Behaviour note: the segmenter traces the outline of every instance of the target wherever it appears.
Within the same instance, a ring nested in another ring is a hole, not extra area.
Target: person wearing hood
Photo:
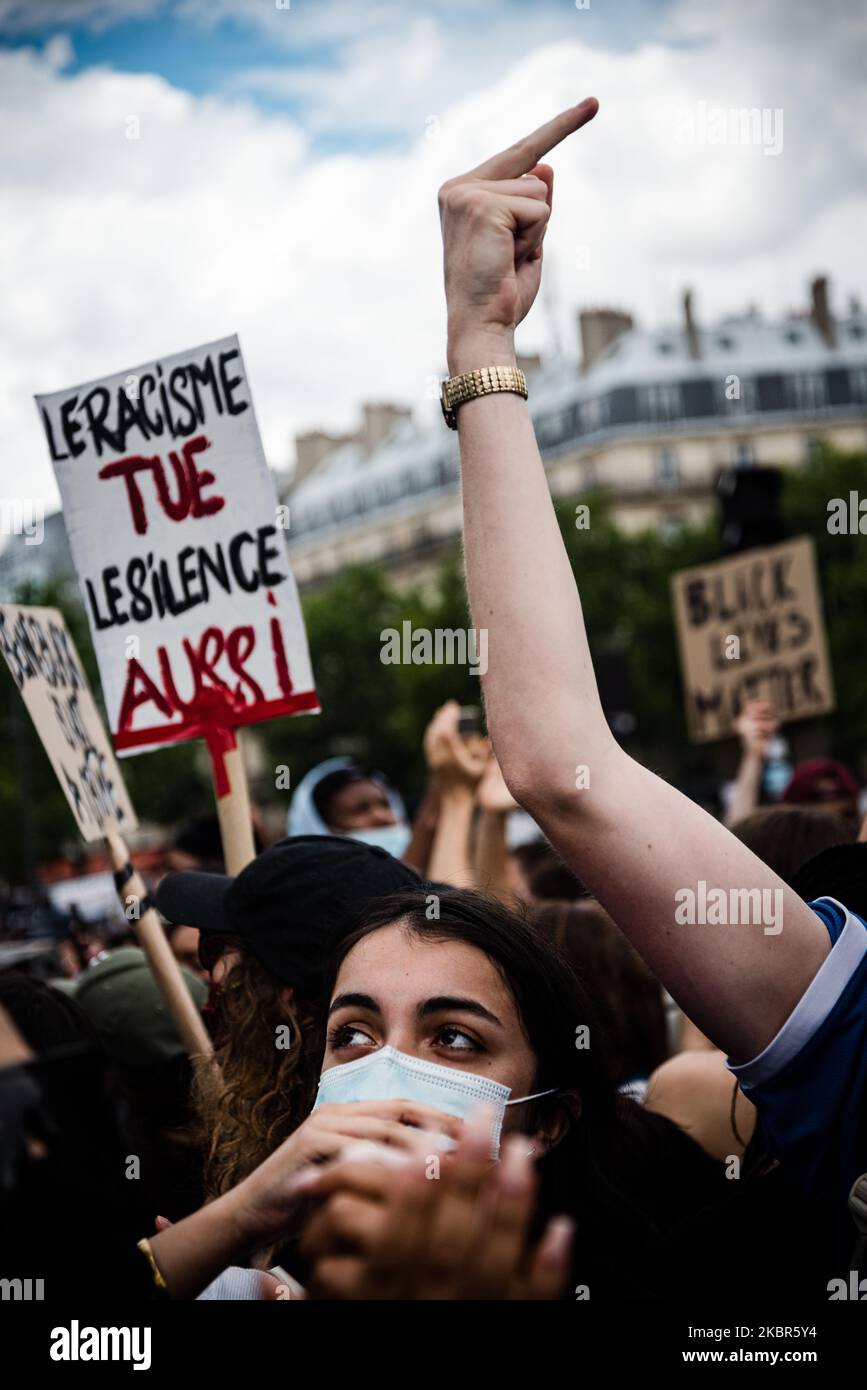
[[[333,757],[319,764],[306,774],[294,792],[287,819],[288,836],[313,835],[344,836],[384,849],[396,858],[401,858],[407,849],[411,834],[403,801],[379,773],[368,770],[350,757]]]
[[[462,735],[460,724],[461,708],[452,698],[437,709],[424,733],[423,748],[428,782],[411,828],[402,798],[379,772],[370,770],[349,757],[333,757],[322,762],[307,773],[294,791],[286,824],[288,836],[319,835],[341,836],[381,848],[429,878],[463,887],[485,886],[475,873],[470,841],[476,791],[490,757],[489,741],[480,734]]]

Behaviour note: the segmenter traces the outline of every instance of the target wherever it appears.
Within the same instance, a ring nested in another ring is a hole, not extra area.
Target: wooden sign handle
[[[227,875],[235,876],[256,857],[248,786],[239,729],[235,730],[233,746],[223,751],[209,746],[213,775],[215,797]]]
[[[204,1061],[213,1065],[213,1047],[200,1014],[189,992],[155,909],[149,906],[132,925],[140,945],[180,1035],[185,1049],[194,1062]],[[129,866],[132,871],[118,890],[122,905],[131,898],[138,902],[146,900],[146,889],[139,873],[131,864],[126,846],[114,823],[106,822],[103,828],[105,840],[112,868],[116,872]]]

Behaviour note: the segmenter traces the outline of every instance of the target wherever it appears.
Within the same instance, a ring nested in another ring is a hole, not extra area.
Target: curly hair
[[[218,1088],[204,1071],[197,1081],[195,1097],[204,1161],[204,1190],[209,1199],[223,1194],[253,1171],[308,1116],[314,1102],[322,1052],[321,1028],[309,1003],[293,994],[236,940],[227,939],[227,946],[239,954],[219,993],[215,1013],[215,1053],[223,1083]]]

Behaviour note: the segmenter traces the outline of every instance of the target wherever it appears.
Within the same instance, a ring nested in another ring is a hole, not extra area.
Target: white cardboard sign
[[[137,825],[136,818],[72,639],[60,612],[52,608],[0,604],[0,647],[85,841],[101,839],[103,823],[109,816],[123,835]]]
[[[213,740],[238,725],[319,709],[301,610],[286,551],[283,518],[263,451],[237,337],[231,337],[37,400],[63,502],[65,522],[95,646],[116,751],[125,756],[194,736]]]

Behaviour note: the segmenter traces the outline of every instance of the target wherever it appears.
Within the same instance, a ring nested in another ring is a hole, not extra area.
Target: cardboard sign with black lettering
[[[767,699],[783,723],[824,714],[835,707],[813,541],[805,537],[767,548],[750,550],[718,562],[676,573],[671,580],[690,739],[699,743],[727,737],[743,705],[751,699]]]
[[[319,710],[296,585],[289,567],[284,534],[288,508],[280,508],[262,449],[250,389],[236,336],[67,390],[36,398],[61,493],[66,526],[92,632],[116,751],[124,756],[192,737],[206,738],[213,756],[229,729],[270,718]]]
[[[0,605],[0,648],[49,758],[85,841],[99,840],[105,820],[110,817],[124,834],[137,826],[136,818],[79,658],[61,613],[53,608]]]

